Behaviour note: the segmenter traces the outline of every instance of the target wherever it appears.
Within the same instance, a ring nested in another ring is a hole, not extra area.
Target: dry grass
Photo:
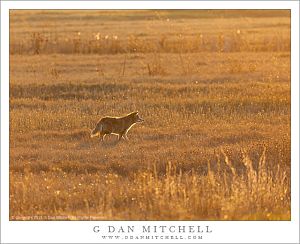
[[[262,18],[259,11],[239,12],[232,11],[211,12],[175,11],[99,12],[72,11],[66,16],[64,11],[33,12],[11,11],[10,86],[10,219],[54,219],[157,220],[290,220],[290,81],[289,16],[287,11],[267,11]],[[109,135],[103,145],[96,139],[89,138],[89,131],[102,115],[122,115],[137,109],[146,121],[129,132],[129,142],[114,143],[115,137]],[[57,23],[64,18],[64,26]]]

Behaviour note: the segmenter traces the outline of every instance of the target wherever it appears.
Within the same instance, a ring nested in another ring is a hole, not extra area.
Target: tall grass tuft
[[[219,163],[208,161],[206,174],[198,174],[194,168],[189,172],[184,172],[178,164],[169,161],[165,164],[165,168],[160,172],[155,164],[146,171],[133,172],[132,179],[124,184],[124,177],[116,173],[102,173],[74,175],[65,176],[65,171],[60,168],[54,168],[49,172],[37,175],[31,170],[30,163],[27,163],[23,174],[16,179],[11,178],[11,192],[23,197],[11,199],[11,219],[27,218],[45,211],[50,217],[57,215],[66,216],[65,219],[85,219],[92,215],[94,219],[108,219],[113,220],[117,219],[138,220],[212,220],[219,219],[224,220],[249,219],[290,219],[290,212],[280,212],[279,210],[289,205],[289,185],[285,182],[287,178],[287,172],[279,167],[275,173],[266,166],[266,149],[265,147],[258,161],[259,168],[254,170],[253,163],[244,149],[240,163],[234,167],[224,149],[219,149],[224,156],[223,163],[231,170],[226,172],[225,168],[220,170],[210,165]],[[245,173],[237,173],[236,167],[245,166]],[[61,180],[57,181],[58,176]]]

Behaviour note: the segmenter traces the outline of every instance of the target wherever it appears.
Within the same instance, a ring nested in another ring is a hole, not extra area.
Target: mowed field
[[[10,220],[17,220],[290,220],[290,130],[291,126],[290,93],[290,20],[289,11],[206,11],[26,11],[12,10],[10,16]],[[90,131],[102,116],[122,116],[137,110],[144,122],[133,127],[128,134],[130,141],[116,143],[117,137],[109,134],[102,143],[96,138],[90,138]]]

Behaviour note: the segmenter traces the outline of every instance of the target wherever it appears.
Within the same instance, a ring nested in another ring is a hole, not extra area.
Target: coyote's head
[[[139,115],[137,111],[130,114],[130,116],[132,116],[134,123],[143,122],[144,121]]]

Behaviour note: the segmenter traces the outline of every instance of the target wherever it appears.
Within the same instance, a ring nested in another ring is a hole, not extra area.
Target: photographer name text
[[[111,225],[103,226],[95,225],[93,228],[93,232],[98,233],[123,234],[121,233],[128,234],[132,233],[154,234],[171,234],[178,233],[183,234],[212,233],[212,229],[208,225],[204,226],[198,225],[123,225],[119,226]]]

